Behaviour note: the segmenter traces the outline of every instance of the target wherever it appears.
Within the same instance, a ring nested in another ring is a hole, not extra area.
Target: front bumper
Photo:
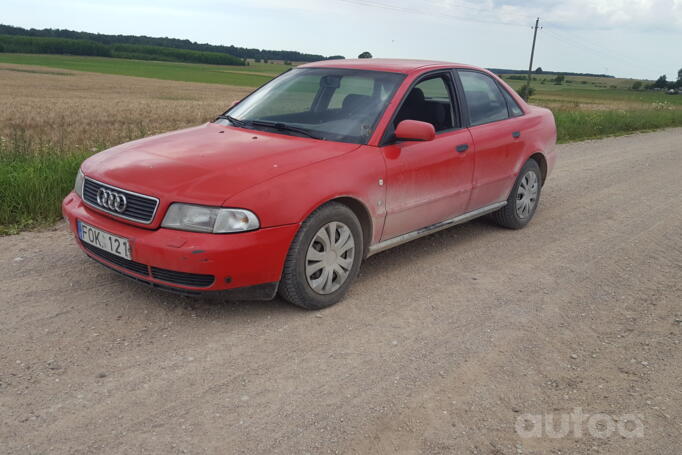
[[[235,234],[209,234],[188,232],[161,228],[152,230],[136,227],[98,212],[84,205],[79,196],[72,192],[63,201],[62,212],[80,248],[91,258],[122,274],[162,289],[188,294],[223,293],[227,298],[244,299],[270,299],[275,295],[285,259],[292,240],[298,228],[297,224],[260,229],[255,231]],[[132,262],[113,256],[95,248],[87,247],[78,237],[78,220],[115,235],[127,238],[131,244]]]

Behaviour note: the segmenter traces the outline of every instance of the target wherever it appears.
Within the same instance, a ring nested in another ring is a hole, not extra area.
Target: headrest
[[[344,99],[342,103],[342,110],[347,111],[352,111],[367,107],[371,104],[372,98],[371,96],[354,94],[348,94]]]
[[[425,96],[423,91],[419,88],[414,87],[411,91],[407,97],[405,103],[409,103],[411,105],[415,104],[424,103],[425,101]]]

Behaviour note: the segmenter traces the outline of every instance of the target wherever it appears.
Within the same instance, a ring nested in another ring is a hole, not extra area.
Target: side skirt
[[[373,255],[414,240],[471,220],[495,211],[505,206],[508,201],[502,201],[478,209],[438,223],[395,237],[370,246],[367,257],[369,257]]]

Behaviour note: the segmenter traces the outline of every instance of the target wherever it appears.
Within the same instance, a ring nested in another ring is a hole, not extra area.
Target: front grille
[[[96,208],[104,211],[113,215],[148,225],[153,220],[159,201],[155,198],[135,193],[104,184],[86,177],[84,181],[83,190],[83,197],[86,203]],[[97,193],[101,187],[114,192],[121,193],[125,196],[127,202],[125,210],[121,213],[116,212],[101,206],[97,201]]]
[[[148,267],[147,265],[132,261],[118,256],[94,246],[84,242],[81,243],[83,247],[95,255],[111,263],[141,275],[148,276],[149,274]]]
[[[214,276],[212,275],[196,274],[174,271],[153,267],[151,267],[152,277],[159,280],[172,283],[193,287],[208,287],[212,285],[214,281]]]

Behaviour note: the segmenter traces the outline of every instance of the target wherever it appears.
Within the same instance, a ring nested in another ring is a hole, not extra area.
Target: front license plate
[[[93,227],[78,220],[78,234],[80,239],[84,242],[123,258],[130,260],[132,260],[130,245],[128,239],[113,235],[109,233]]]

